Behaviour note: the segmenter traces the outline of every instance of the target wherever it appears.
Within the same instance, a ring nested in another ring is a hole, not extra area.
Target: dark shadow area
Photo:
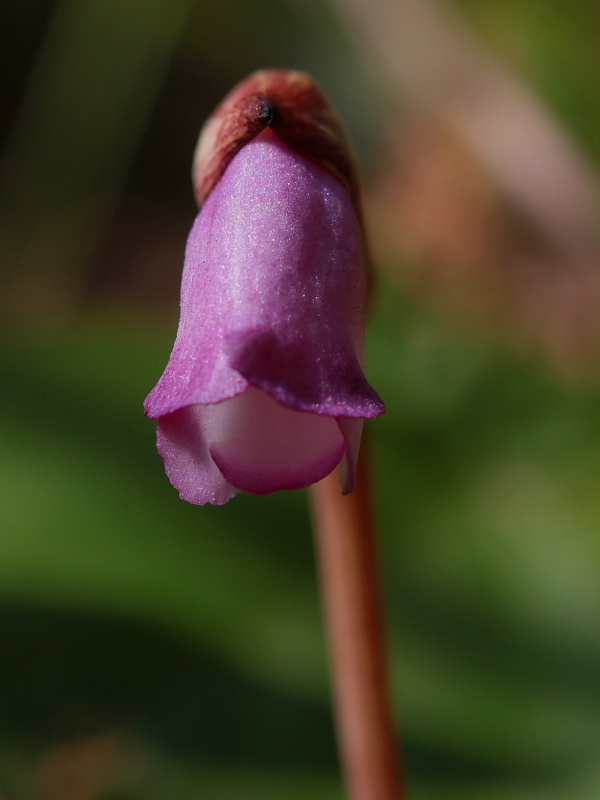
[[[132,621],[95,615],[13,604],[0,606],[0,637],[3,653],[0,669],[0,732],[35,749],[115,726],[132,728],[168,752],[193,761],[204,760],[263,768],[289,769],[304,772],[336,772],[337,766],[333,728],[327,703],[314,703],[252,679],[208,651],[196,650],[170,634]],[[449,745],[443,748],[411,736],[408,730],[405,741],[405,758],[410,775],[419,782],[460,784],[513,781],[535,784],[556,783],[572,769],[571,761],[546,763],[527,759],[518,767],[466,755]]]
[[[34,746],[79,736],[117,724],[132,727],[177,756],[251,764],[256,766],[275,765],[303,770],[336,770],[336,759],[332,724],[327,704],[316,704],[250,678],[208,651],[197,650],[168,633],[130,621],[96,615],[14,604],[0,607],[0,640],[3,646],[0,667],[0,727],[6,735]]]

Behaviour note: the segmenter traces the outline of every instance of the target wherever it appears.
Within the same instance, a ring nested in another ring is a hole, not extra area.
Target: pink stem
[[[341,494],[337,474],[334,473],[312,487],[312,507],[326,628],[328,636],[339,751],[349,797],[353,800],[403,800],[406,796],[403,783],[394,731],[385,657],[384,630],[377,567],[372,505],[367,458],[363,442],[358,469],[358,483],[356,491],[346,497]]]

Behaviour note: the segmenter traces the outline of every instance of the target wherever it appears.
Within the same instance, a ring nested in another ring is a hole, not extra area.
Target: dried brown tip
[[[283,143],[328,171],[341,181],[348,191],[358,215],[361,220],[358,174],[355,160],[341,122],[333,109],[310,76],[301,72],[282,70],[262,70],[252,74],[233,89],[215,110],[202,129],[194,157],[193,181],[198,204],[200,208],[237,152],[268,126]]]

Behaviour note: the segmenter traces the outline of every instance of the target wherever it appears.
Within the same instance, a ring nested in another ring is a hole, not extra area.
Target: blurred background
[[[204,119],[233,84],[258,67],[295,68],[312,72],[344,117],[364,168],[366,211],[379,278],[369,342],[368,375],[389,409],[372,427],[393,682],[413,800],[598,800],[600,787],[600,265],[597,173],[600,155],[600,12],[594,0],[460,0],[460,5],[424,0],[15,0],[0,0],[0,401],[3,432],[0,460],[0,794],[1,800],[341,799],[309,520],[304,492],[237,498],[224,508],[194,507],[180,501],[166,478],[141,404],[166,364],[177,326],[179,281],[186,237],[196,212],[189,175],[194,144]]]

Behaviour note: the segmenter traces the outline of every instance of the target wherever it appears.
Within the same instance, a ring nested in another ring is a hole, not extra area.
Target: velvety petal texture
[[[237,153],[208,197],[189,236],[182,282],[180,325],[172,354],[164,374],[145,402],[147,416],[159,419],[158,445],[170,479],[185,500],[196,503],[224,503],[238,490],[259,494],[309,485],[329,474],[344,457],[346,461],[345,491],[352,490],[362,420],[381,414],[385,407],[362,373],[366,280],[361,231],[347,191],[335,177],[282,144],[268,128]]]

